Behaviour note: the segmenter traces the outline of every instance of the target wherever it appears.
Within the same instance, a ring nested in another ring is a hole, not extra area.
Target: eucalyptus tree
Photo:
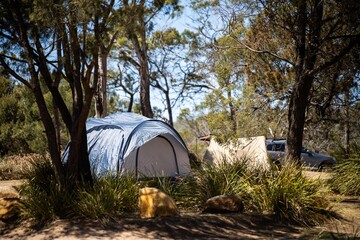
[[[95,97],[95,117],[99,118],[107,116],[107,91],[108,57],[111,50],[116,39],[118,33],[116,30],[116,20],[117,22],[116,8],[121,7],[116,5],[116,0],[98,0],[96,1],[94,0],[94,4],[98,6],[97,13],[93,17],[94,21],[98,21],[99,36],[97,40],[97,44],[99,44],[98,63],[99,67],[99,71]]]
[[[163,17],[166,15],[173,14],[180,11],[181,7],[178,0],[155,0],[151,1],[141,0],[134,0],[130,1],[126,0],[121,1],[122,6],[119,10],[119,15],[118,20],[121,26],[120,31],[123,33],[118,41],[118,43],[120,58],[129,62],[134,65],[138,72],[140,77],[140,95],[141,111],[143,115],[152,118],[154,114],[151,107],[150,90],[150,77],[148,51],[148,38],[154,27],[156,18]]]
[[[353,50],[350,58],[344,59],[333,66],[318,76],[314,81],[314,85],[310,94],[309,101],[308,114],[306,120],[307,129],[306,134],[307,140],[315,144],[319,150],[326,149],[342,149],[344,154],[350,154],[351,145],[360,145],[360,134],[359,121],[356,116],[360,115],[358,105],[360,102],[360,79],[359,71],[360,73],[359,62],[355,59],[359,59],[359,48]],[[320,139],[323,141],[316,141]]]
[[[26,154],[34,151],[39,152],[44,152],[46,149],[46,144],[44,144],[45,139],[41,122],[39,119],[39,112],[30,91],[22,85],[16,84],[11,80],[5,76],[1,76],[0,81],[0,156],[18,154]]]
[[[175,28],[167,28],[169,29],[155,31],[152,35],[149,42],[149,60],[151,84],[152,87],[160,91],[161,97],[167,111],[169,125],[174,125],[173,114],[173,108],[180,105],[194,96],[205,90],[210,88],[210,86],[203,75],[199,70],[199,65],[195,57],[197,49],[192,49],[195,44],[197,35],[187,30],[180,34]]]
[[[11,78],[25,85],[34,95],[45,130],[50,156],[59,180],[63,184],[68,183],[72,184],[77,180],[83,179],[91,183],[90,165],[87,152],[87,142],[85,124],[97,84],[99,72],[98,60],[101,32],[99,16],[101,6],[95,1],[73,1],[69,0],[51,1],[5,0],[0,3],[1,18],[0,23],[1,48],[0,59],[0,64]],[[49,91],[59,110],[62,119],[70,136],[69,153],[66,166],[62,163],[54,121],[44,97],[45,88]],[[71,90],[72,98],[71,107],[66,105],[65,98],[58,89],[60,84],[67,84]]]
[[[212,90],[207,93],[205,100],[199,107],[208,109],[207,119],[213,134],[217,135],[219,141],[226,141],[226,138],[238,136],[238,129],[237,118],[238,112],[241,108],[241,104],[240,100],[242,93],[242,86],[244,79],[245,64],[242,63],[243,57],[241,51],[233,51],[233,49],[227,46],[235,44],[237,43],[231,38],[227,36],[224,36],[217,39],[212,48],[212,52],[209,52],[211,57],[207,59],[207,66],[210,72],[213,72],[214,84]]]
[[[311,90],[314,84],[315,79],[322,73],[337,63],[349,57],[349,53],[358,43],[360,39],[360,6],[358,1],[346,1],[340,2],[315,0],[317,1],[263,1],[259,2],[261,18],[268,24],[268,29],[278,38],[289,37],[293,42],[293,59],[281,58],[281,47],[277,53],[271,52],[275,58],[286,62],[293,68],[294,74],[294,78],[291,87],[291,91],[288,112],[287,155],[289,159],[299,160],[302,146],[304,124]]]
[[[125,99],[119,99],[119,103],[117,107],[120,111],[133,112],[134,110],[134,106],[136,101],[135,96],[139,91],[139,83],[137,80],[138,75],[137,74],[137,70],[133,68],[132,64],[126,61],[125,62],[121,62],[117,64],[117,69],[113,69],[109,75],[109,83],[110,89],[112,89],[114,94],[116,98],[120,98],[119,93],[117,92],[121,91],[125,93]],[[120,105],[120,110],[119,108]]]
[[[349,57],[350,51],[359,45],[359,2],[354,0],[342,1],[324,1],[320,0],[310,1],[283,1],[265,0],[263,1],[233,1],[211,2],[213,7],[219,11],[224,24],[223,33],[236,39],[240,45],[251,53],[265,59],[271,63],[263,66],[268,66],[268,70],[255,67],[251,65],[249,71],[256,75],[262,70],[266,73],[259,77],[263,82],[266,78],[269,84],[282,92],[284,97],[288,97],[288,105],[287,158],[299,161],[303,138],[303,131],[306,118],[306,111],[309,105],[310,94],[316,79],[331,67]],[[248,26],[251,31],[245,36],[239,35],[237,29],[240,23]]]

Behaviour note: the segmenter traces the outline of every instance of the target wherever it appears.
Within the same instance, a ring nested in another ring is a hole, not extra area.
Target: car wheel
[[[334,164],[327,162],[322,162],[319,166],[319,170],[322,171],[327,171],[331,170]]]

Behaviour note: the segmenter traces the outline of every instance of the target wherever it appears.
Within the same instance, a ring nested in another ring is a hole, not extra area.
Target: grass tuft
[[[334,168],[333,177],[328,181],[333,191],[341,194],[355,196],[360,196],[360,156],[358,155],[351,159],[345,160]]]
[[[302,169],[291,163],[289,163],[281,168],[279,171],[272,171],[264,174],[253,183],[252,191],[250,191],[252,204],[258,211],[272,213],[283,222],[288,221],[294,222],[305,225],[312,225],[321,223],[325,221],[334,214],[331,210],[330,202],[326,197],[327,194],[326,189],[319,180],[310,180],[302,174]]]
[[[32,165],[31,170],[24,175],[27,180],[27,184],[22,185],[20,188],[20,194],[24,207],[23,216],[26,218],[34,219],[37,225],[41,225],[46,223],[59,217],[64,218],[71,214],[71,207],[73,203],[74,195],[71,191],[61,188],[55,176],[55,173],[48,159],[43,158],[33,162]]]
[[[112,219],[113,219],[126,213],[131,213],[136,211],[137,209],[139,185],[136,181],[136,178],[131,176],[118,177],[113,174],[109,174],[101,177],[96,177],[94,181],[94,186],[91,188],[83,188],[78,191],[77,196],[78,201],[76,202],[75,210],[79,216],[99,220],[105,223]]]
[[[194,175],[195,186],[198,198],[200,203],[205,203],[207,199],[219,195],[235,195],[240,194],[246,191],[247,183],[243,180],[249,178],[249,172],[246,160],[228,161],[224,158],[221,162],[215,165],[210,163],[204,163],[202,167],[195,170]]]

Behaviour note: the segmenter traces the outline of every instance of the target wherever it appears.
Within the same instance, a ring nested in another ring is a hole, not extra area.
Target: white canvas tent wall
[[[173,177],[177,175],[185,175],[190,173],[190,167],[187,147],[182,139],[175,129],[163,121],[147,118],[143,116],[132,113],[117,113],[100,119],[89,119],[86,124],[87,132],[89,158],[93,173],[98,174],[103,174],[110,171],[122,174],[128,173],[132,173],[139,177],[144,176],[154,177],[155,176],[166,176]],[[63,159],[67,159],[67,151],[65,151]]]
[[[268,161],[268,158],[265,143],[265,136],[257,136],[259,137],[242,138],[238,138],[237,140],[226,145],[222,145],[218,143],[212,138],[210,138],[209,145],[205,154],[204,159],[213,162],[215,165],[223,161],[227,161],[230,162],[245,159],[247,159],[249,167],[261,168],[265,169],[269,169],[270,165]]]

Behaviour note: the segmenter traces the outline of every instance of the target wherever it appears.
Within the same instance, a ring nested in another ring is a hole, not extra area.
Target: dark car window
[[[268,151],[273,151],[273,144],[268,144],[266,147]]]
[[[276,145],[276,150],[274,151],[283,151],[281,152],[285,151],[285,144],[281,143],[277,144]]]

